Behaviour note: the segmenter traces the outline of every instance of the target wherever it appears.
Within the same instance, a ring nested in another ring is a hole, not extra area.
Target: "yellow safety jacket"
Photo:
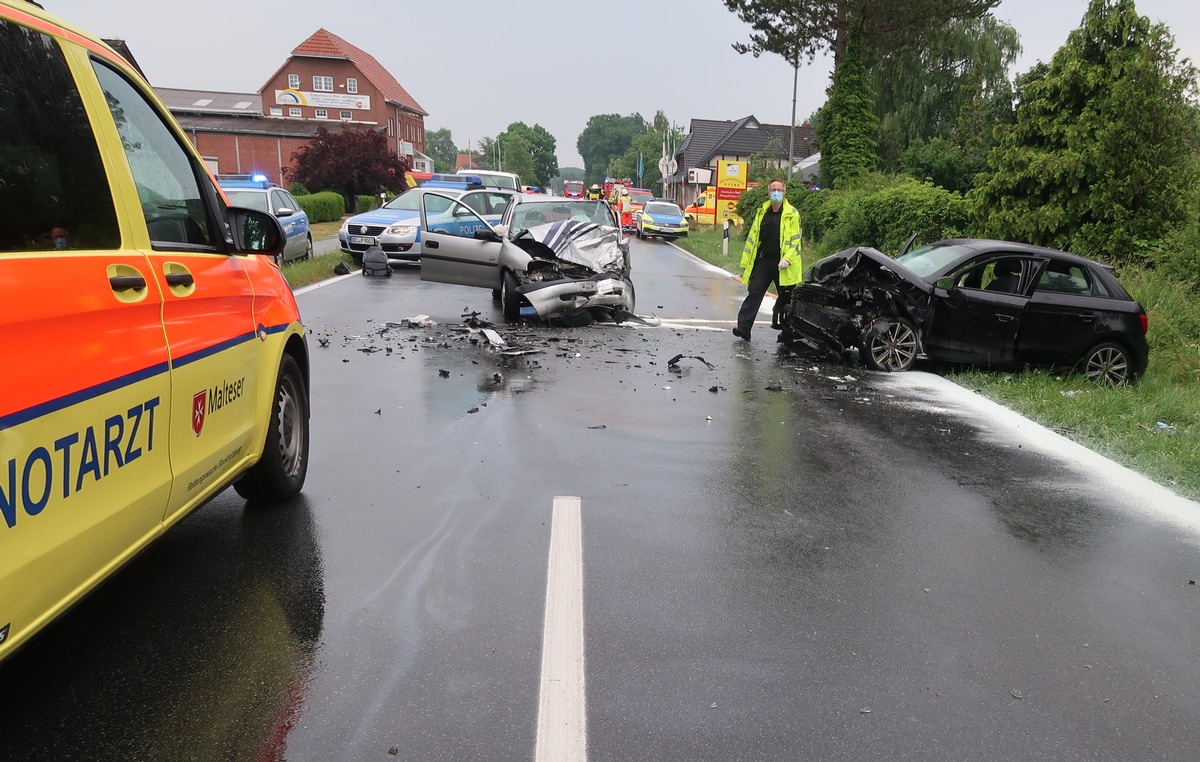
[[[801,243],[802,235],[799,211],[785,199],[781,210],[780,229],[780,257],[789,261],[789,267],[779,271],[779,286],[792,286],[801,282],[803,273],[801,254]],[[748,284],[759,248],[759,233],[762,220],[770,205],[769,199],[758,210],[750,227],[743,250],[740,263],[743,270],[743,281]]]

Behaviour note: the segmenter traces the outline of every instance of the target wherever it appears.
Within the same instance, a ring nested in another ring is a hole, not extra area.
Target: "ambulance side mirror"
[[[277,256],[282,254],[285,240],[281,225],[273,215],[257,210],[232,206],[228,211],[228,225],[235,249],[240,253],[250,253]]]

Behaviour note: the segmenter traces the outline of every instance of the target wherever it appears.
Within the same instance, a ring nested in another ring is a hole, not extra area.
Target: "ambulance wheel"
[[[289,354],[283,356],[273,397],[271,415],[265,445],[259,462],[234,484],[235,491],[245,499],[272,502],[290,499],[299,493],[305,481],[308,463],[309,445],[309,413],[303,376],[297,363]]]
[[[517,321],[520,316],[520,303],[521,297],[516,290],[518,285],[515,277],[510,271],[506,270],[502,273],[501,296],[501,305],[503,318],[508,321]]]

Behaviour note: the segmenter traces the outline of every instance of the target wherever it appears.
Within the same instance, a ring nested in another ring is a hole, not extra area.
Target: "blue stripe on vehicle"
[[[78,391],[0,417],[0,430],[7,429],[101,396],[128,386],[133,385],[167,372],[168,365],[166,361]]]
[[[169,363],[165,361],[102,383],[76,391],[0,417],[0,430],[11,428],[29,421],[70,407],[152,378],[173,368],[181,367],[257,337],[257,332],[250,332],[174,360]],[[285,332],[291,324],[284,324],[261,328],[269,335]]]

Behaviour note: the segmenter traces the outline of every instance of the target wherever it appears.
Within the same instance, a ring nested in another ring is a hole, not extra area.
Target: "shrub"
[[[293,196],[311,195],[305,186],[297,182],[293,182],[290,187],[289,190]]]
[[[368,195],[358,195],[356,198],[356,204],[355,208],[357,213],[360,213],[372,210],[378,205],[378,200],[376,196]]]
[[[332,191],[324,191],[314,194],[298,196],[297,200],[308,215],[311,223],[329,222],[341,219],[344,209],[344,200],[340,193]]]

